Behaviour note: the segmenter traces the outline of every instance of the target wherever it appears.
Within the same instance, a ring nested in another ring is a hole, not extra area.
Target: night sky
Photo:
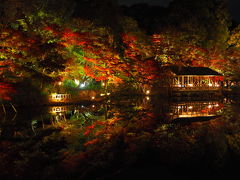
[[[147,3],[153,5],[157,5],[166,6],[164,7],[168,6],[168,5],[171,0],[120,0],[118,1],[122,4],[130,5],[138,3]]]
[[[130,5],[138,3],[147,3],[153,5],[157,5],[164,6],[164,7],[168,6],[169,2],[173,1],[171,0],[119,0],[120,5],[121,4]],[[228,0],[229,2],[230,12],[232,15],[234,20],[238,21],[240,24],[240,0]]]

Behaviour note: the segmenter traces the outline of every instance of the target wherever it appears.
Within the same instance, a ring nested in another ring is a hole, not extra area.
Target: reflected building
[[[224,106],[223,104],[217,101],[193,101],[191,102],[175,102],[170,105],[170,115],[171,119],[184,118],[207,117],[213,117],[219,115],[219,114],[221,110]]]
[[[69,109],[69,106],[53,106],[49,108],[49,112],[51,115],[51,120],[52,124],[53,124],[60,121],[66,121],[66,114]]]
[[[70,119],[73,118],[77,118],[77,119],[82,117],[82,115],[85,116],[87,115],[87,113],[91,112],[93,113],[99,110],[102,106],[101,106],[94,104],[91,104],[87,105],[77,105],[55,106],[51,106],[48,111],[50,115],[52,125],[53,124],[54,124],[61,121],[65,121]]]
[[[53,106],[52,108],[51,106],[49,111],[52,115],[53,114],[65,113],[68,109],[68,107],[66,106]]]

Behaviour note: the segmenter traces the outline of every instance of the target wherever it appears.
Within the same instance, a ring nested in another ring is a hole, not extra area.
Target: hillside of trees
[[[209,67],[223,74],[226,79],[240,80],[240,25],[234,24],[224,0],[205,0],[201,1],[181,0],[173,0],[167,8],[140,4],[129,7],[125,6],[119,6],[116,0],[38,0],[0,0],[0,7],[0,87],[0,98],[7,101],[11,99],[12,95],[19,91],[19,87],[27,86],[29,91],[38,89],[39,92],[49,93],[56,87],[56,83],[62,82],[66,88],[75,86],[74,81],[91,84],[106,83],[111,87],[125,88],[129,87],[143,92],[143,87],[161,82],[163,75],[160,68],[166,65],[189,66],[202,66]]]

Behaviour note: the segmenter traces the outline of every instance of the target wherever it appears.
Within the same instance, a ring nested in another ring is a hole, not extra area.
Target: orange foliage
[[[65,47],[70,47],[79,46],[83,50],[85,55],[84,54],[83,60],[85,60],[85,64],[84,68],[83,68],[86,75],[96,80],[96,81],[109,80],[114,81],[119,83],[122,82],[119,77],[115,77],[114,73],[112,69],[118,68],[118,72],[122,70],[118,65],[119,58],[116,58],[116,54],[113,49],[109,43],[107,39],[102,39],[97,36],[94,35],[94,34],[78,32],[74,32],[72,29],[66,28],[62,30],[58,30],[53,29],[50,27],[46,27],[45,30],[47,30],[51,32],[53,32],[59,36],[61,41],[59,42]],[[91,56],[95,56],[92,59]],[[66,70],[70,70],[67,67]],[[70,72],[68,71],[68,73],[72,73]]]
[[[55,30],[53,30],[55,29],[49,26],[46,27],[44,27],[43,30],[50,32],[56,35],[57,34]]]
[[[85,143],[84,142],[84,146],[93,145],[91,144],[95,144],[100,140],[98,139],[94,139],[89,141]]]
[[[37,41],[31,37],[29,37],[25,34],[19,31],[8,28],[4,28],[0,33],[0,46],[1,48],[0,53],[3,57],[0,62],[0,74],[2,74],[6,71],[10,72],[15,75],[17,75],[15,73],[17,68],[21,67],[21,63],[22,64],[28,60],[28,56],[31,56],[33,52],[34,54],[36,49],[36,45],[33,44]],[[7,78],[7,76],[4,77]]]
[[[83,57],[86,61],[96,64],[98,63],[96,59],[85,57]]]
[[[103,71],[102,76],[98,76],[94,74],[96,74],[93,69],[93,68],[97,66],[92,67],[86,66],[84,66],[84,71],[87,76],[91,77],[97,81],[107,80],[109,76],[105,74],[104,73]]]
[[[134,78],[138,81],[144,83],[149,83],[158,79],[159,77],[159,71],[157,62],[152,58],[153,59],[146,59],[144,58],[145,56],[144,52],[139,44],[138,39],[136,36],[133,36],[128,34],[124,34],[123,37],[123,42],[124,42],[126,46],[125,53],[125,57],[131,60],[131,64],[128,64],[126,65],[129,72],[133,71],[134,73]],[[128,77],[131,74],[127,73],[126,73]]]

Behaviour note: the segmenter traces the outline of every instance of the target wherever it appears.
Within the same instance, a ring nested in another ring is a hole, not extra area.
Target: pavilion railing
[[[203,86],[198,86],[190,87],[184,86],[186,87],[182,86],[184,87],[171,86],[172,90],[175,91],[207,91],[216,90],[220,90],[221,88],[222,87],[217,87]]]

